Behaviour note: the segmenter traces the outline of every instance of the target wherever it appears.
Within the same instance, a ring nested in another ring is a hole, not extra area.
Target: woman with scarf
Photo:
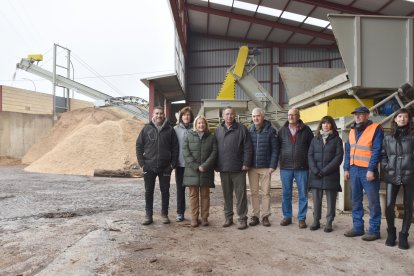
[[[189,192],[191,216],[191,226],[196,227],[200,225],[199,216],[201,212],[201,225],[206,226],[210,225],[208,221],[210,204],[210,188],[215,188],[214,179],[214,170],[216,162],[217,152],[217,144],[215,136],[209,132],[209,128],[205,116],[197,116],[194,122],[194,130],[189,131],[184,140],[183,151],[186,165],[184,175],[184,185],[189,187]]]
[[[326,116],[321,119],[316,131],[316,135],[312,141],[308,152],[309,174],[309,187],[312,191],[314,212],[313,213],[314,220],[309,229],[313,231],[320,228],[320,224],[323,193],[325,191],[327,202],[326,224],[324,230],[326,232],[331,232],[333,229],[332,224],[335,216],[337,193],[342,191],[340,184],[340,167],[343,157],[343,143],[337,132],[337,127],[334,120],[331,116]]]
[[[178,139],[179,145],[179,151],[178,164],[175,170],[176,187],[177,191],[177,214],[176,221],[180,222],[184,221],[184,215],[186,207],[185,196],[185,187],[183,184],[183,179],[185,167],[185,162],[182,149],[185,137],[187,135],[188,131],[192,129],[194,116],[191,107],[188,106],[181,109],[179,113],[178,124],[174,128]]]
[[[385,171],[386,195],[386,210],[387,230],[388,234],[386,242],[387,246],[396,246],[396,228],[394,223],[395,217],[395,206],[396,198],[401,186],[403,186],[404,190],[403,200],[404,210],[402,229],[399,235],[399,240],[398,245],[400,249],[408,249],[409,245],[407,240],[408,234],[412,219],[413,211],[414,183],[414,132],[411,113],[407,109],[403,108],[396,112],[391,123],[391,133],[384,138],[382,147],[381,158],[381,168]]]

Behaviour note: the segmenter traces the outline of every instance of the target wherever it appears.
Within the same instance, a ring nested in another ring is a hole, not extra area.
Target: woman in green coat
[[[201,206],[201,223],[204,227],[209,225],[208,221],[210,202],[210,188],[214,188],[214,171],[217,153],[217,144],[214,135],[210,133],[207,122],[204,116],[198,116],[194,122],[194,130],[189,131],[184,140],[183,151],[186,167],[185,167],[183,184],[189,188],[191,219],[191,226],[196,228],[199,224],[199,219],[198,221]]]

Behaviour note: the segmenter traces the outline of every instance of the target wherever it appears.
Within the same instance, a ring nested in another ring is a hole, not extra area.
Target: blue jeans
[[[292,197],[293,179],[295,179],[297,184],[299,201],[298,220],[306,220],[306,215],[308,207],[308,170],[299,170],[281,169],[280,173],[282,185],[282,210],[284,219],[292,219]]]
[[[368,234],[380,234],[381,214],[381,210],[379,196],[380,183],[379,178],[378,172],[375,173],[375,180],[369,182],[366,178],[367,168],[364,168],[355,166],[351,166],[350,171],[351,188],[352,206],[353,230],[354,233],[360,234],[364,233],[364,222],[363,218],[364,214],[363,203],[363,192],[365,192],[367,196],[370,214],[369,226]]]

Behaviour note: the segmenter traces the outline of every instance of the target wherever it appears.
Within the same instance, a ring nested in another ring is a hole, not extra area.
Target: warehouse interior
[[[175,76],[156,76],[142,80],[148,86],[151,105],[165,105],[170,117],[179,109],[180,105],[170,105],[174,101],[185,100],[197,113],[201,107],[203,99],[215,99],[222,85],[227,71],[237,58],[239,47],[243,45],[260,50],[261,54],[256,57],[258,66],[253,75],[279,105],[289,107],[289,93],[295,96],[302,93],[328,79],[339,72],[344,73],[347,69],[330,21],[327,15],[403,16],[411,17],[414,13],[414,2],[398,0],[383,0],[379,1],[359,0],[336,1],[288,0],[277,1],[263,0],[248,0],[244,1],[222,0],[169,0],[170,5],[175,24],[176,39],[175,46]],[[248,100],[244,92],[236,85],[236,100]],[[297,80],[290,83],[283,81],[283,74],[288,74],[288,78]],[[303,68],[319,68],[315,73]],[[164,85],[170,78],[175,79],[168,85]],[[383,38],[391,42],[395,38]],[[395,89],[403,83],[389,89]],[[301,73],[295,75],[300,69]]]

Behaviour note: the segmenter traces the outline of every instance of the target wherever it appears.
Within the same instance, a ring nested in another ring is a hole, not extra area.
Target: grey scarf
[[[322,130],[320,130],[320,133],[324,144],[326,144],[326,141],[329,135],[333,133],[333,131],[331,130],[326,132]]]

